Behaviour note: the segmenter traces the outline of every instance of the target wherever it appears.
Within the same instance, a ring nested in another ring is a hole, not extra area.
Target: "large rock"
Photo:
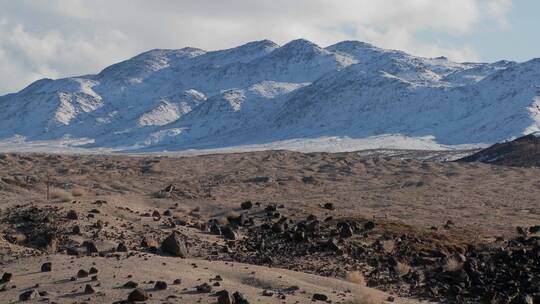
[[[249,302],[245,297],[245,296],[237,291],[233,294],[233,303],[236,304],[249,304]]]
[[[232,304],[232,301],[229,292],[226,290],[217,291],[215,295],[218,297],[217,302],[219,304]]]
[[[216,235],[221,235],[222,233],[221,229],[217,223],[212,223],[210,226],[210,233]]]
[[[154,286],[155,289],[158,290],[164,290],[168,288],[168,284],[166,282],[162,281],[157,281]]]
[[[246,210],[250,209],[254,206],[253,205],[251,201],[248,201],[241,203],[241,209]]]
[[[138,288],[136,288],[130,293],[128,297],[128,301],[132,302],[141,301],[147,301],[149,297],[147,292],[145,290]]]
[[[186,245],[184,241],[179,233],[175,231],[163,241],[161,245],[161,249],[162,251],[177,257],[186,258],[188,257],[188,251]]]
[[[238,238],[237,234],[233,228],[229,225],[228,225],[222,229],[222,235],[223,235],[225,239],[231,240],[235,240]]]
[[[0,284],[2,283],[6,283],[10,282],[13,276],[12,273],[9,273],[7,272],[3,274],[1,279],[0,280]]]
[[[45,262],[47,263],[43,263],[41,267],[41,272],[51,272],[52,270],[52,263],[50,262]]]
[[[111,253],[115,252],[118,245],[114,242],[105,240],[106,241],[84,241],[81,246],[75,247],[68,249],[68,254],[75,255],[81,255],[95,253],[102,254]]]
[[[19,300],[22,301],[28,301],[33,300],[39,297],[39,293],[34,289],[31,289],[20,294],[19,296]]]
[[[78,220],[79,218],[79,217],[78,213],[74,210],[71,210],[67,212],[66,218],[67,218],[71,220]]]
[[[326,302],[328,299],[328,297],[324,294],[319,294],[317,293],[313,295],[312,300],[315,301],[322,301]]]

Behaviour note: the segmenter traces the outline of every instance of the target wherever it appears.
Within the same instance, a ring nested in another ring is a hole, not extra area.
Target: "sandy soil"
[[[4,181],[0,183],[0,202],[3,206],[32,201],[45,201],[45,180],[48,171],[54,188],[64,189],[69,192],[76,188],[84,191],[84,198],[102,197],[131,207],[164,208],[176,203],[186,210],[198,207],[205,213],[214,215],[237,207],[240,202],[248,200],[281,203],[302,213],[325,213],[323,209],[317,207],[330,201],[338,207],[333,214],[370,216],[401,220],[412,225],[426,227],[443,225],[449,220],[487,236],[513,233],[516,226],[540,223],[540,208],[538,204],[540,189],[540,168],[515,168],[475,163],[440,162],[393,158],[374,158],[356,153],[316,153],[308,154],[280,151],[181,157],[74,156],[6,155],[4,160],[0,160],[0,175]],[[157,199],[152,195],[170,184],[174,184],[179,191],[175,198]]]
[[[226,289],[232,292],[240,291],[253,303],[312,303],[313,293],[325,293],[333,303],[345,303],[366,298],[382,300],[388,298],[384,293],[341,280],[284,270],[230,262],[210,261],[195,259],[182,259],[149,255],[131,257],[117,260],[97,257],[75,258],[59,254],[44,257],[22,259],[12,263],[3,270],[12,272],[15,278],[12,284],[18,287],[1,293],[2,303],[16,302],[21,291],[34,288],[38,284],[37,290],[48,290],[50,300],[59,303],[71,303],[85,301],[92,303],[107,303],[126,299],[131,289],[124,288],[123,284],[129,281],[135,281],[152,295],[150,303],[215,303],[216,298],[205,294],[195,292],[195,286],[207,282],[212,285],[217,274],[221,276],[220,287],[214,287],[214,290]],[[93,266],[99,270],[97,281],[92,281],[90,277],[71,281],[70,277],[76,276],[78,269],[88,269]],[[167,290],[155,290],[153,281],[163,280],[169,284]],[[40,273],[41,264],[48,261],[53,263],[53,272]],[[90,284],[95,287],[97,293],[89,295],[84,293],[85,284]],[[274,296],[261,296],[264,289],[273,291]],[[299,288],[295,293],[286,291],[293,285]],[[276,295],[281,291],[285,295],[286,299],[279,299]],[[182,284],[175,285],[172,281],[181,278]],[[415,302],[397,299],[397,303],[413,303]]]
[[[454,163],[396,157],[381,157],[356,153],[303,153],[275,151],[187,157],[7,154],[0,154],[0,215],[8,217],[18,211],[34,207],[63,217],[48,219],[49,227],[72,227],[63,215],[68,209],[78,212],[82,232],[76,235],[60,230],[65,244],[80,244],[86,239],[126,242],[132,253],[108,255],[110,257],[70,257],[63,252],[50,254],[12,241],[14,223],[6,221],[0,224],[4,234],[0,240],[0,275],[4,272],[13,273],[14,278],[0,294],[0,303],[10,303],[16,301],[20,293],[38,284],[36,290],[49,292],[43,297],[58,303],[107,303],[125,299],[130,291],[120,286],[129,280],[135,281],[152,294],[151,303],[215,303],[216,298],[206,294],[193,293],[193,288],[219,275],[224,279],[215,290],[241,291],[253,303],[311,303],[313,293],[325,293],[333,303],[379,303],[361,301],[368,294],[379,300],[387,299],[389,295],[339,278],[323,277],[305,273],[220,260],[207,261],[214,246],[224,246],[228,243],[221,238],[202,231],[197,227],[211,218],[221,218],[240,212],[240,203],[249,200],[266,205],[272,203],[283,205],[283,212],[289,217],[304,217],[311,214],[320,217],[375,219],[389,223],[402,222],[419,231],[437,231],[450,239],[465,243],[491,239],[501,235],[515,235],[516,226],[539,225],[540,170],[536,168],[514,168],[474,163]],[[142,236],[162,240],[174,230],[182,232],[190,249],[190,259],[183,259],[137,251]],[[81,269],[88,269],[93,266],[99,269],[97,282],[88,278],[69,281]],[[186,221],[186,225],[169,227],[165,219],[144,215],[157,211],[162,214],[169,209],[171,219]],[[170,285],[166,291],[154,290],[152,281],[164,280]],[[45,261],[53,262],[53,271],[43,273],[38,270]],[[86,284],[94,286],[98,292],[90,295],[82,293]],[[158,193],[169,185],[175,185],[169,196]],[[273,291],[273,296],[267,297],[260,295],[265,288]],[[324,203],[333,203],[334,210],[323,209]],[[293,285],[300,289],[293,293],[285,291]],[[401,226],[389,224],[388,229],[402,230]],[[183,279],[180,285],[171,284],[177,277]],[[47,183],[50,187],[50,200],[46,199]],[[449,220],[454,223],[451,228],[443,228]],[[396,296],[397,303],[408,302]],[[281,291],[287,299],[277,298]]]

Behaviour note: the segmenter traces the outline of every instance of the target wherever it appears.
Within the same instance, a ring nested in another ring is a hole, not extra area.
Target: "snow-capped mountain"
[[[274,148],[287,147],[292,141],[297,149],[327,150],[329,145],[341,150],[362,149],[371,138],[378,144],[366,147],[425,148],[488,144],[540,131],[540,58],[522,63],[504,61],[489,63],[455,63],[443,57],[422,58],[399,51],[381,49],[366,43],[348,40],[325,48],[300,38],[281,46],[267,40],[253,42],[231,49],[210,52],[194,48],[175,50],[152,50],[106,68],[98,74],[53,80],[45,79],[34,82],[20,92],[0,97],[0,143],[12,140],[64,142],[68,139],[83,139],[87,147],[150,151],[221,148],[242,146]]]

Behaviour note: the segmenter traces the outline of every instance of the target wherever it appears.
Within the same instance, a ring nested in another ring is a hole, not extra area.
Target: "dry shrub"
[[[382,241],[382,244],[381,244],[384,251],[384,252],[389,253],[393,252],[395,248],[395,242],[392,240],[385,240],[387,241]]]
[[[351,271],[346,274],[346,278],[349,282],[357,284],[361,286],[366,286],[366,282],[365,278],[361,272],[357,271]]]
[[[451,256],[452,257],[447,258],[444,265],[443,266],[443,270],[446,272],[455,272],[461,270],[463,267],[463,263],[455,257]]]
[[[385,302],[378,297],[373,294],[370,293],[370,291],[366,290],[358,294],[358,293],[354,295],[354,300],[347,302],[347,304],[384,304]]]
[[[66,191],[59,189],[52,189],[50,193],[50,198],[53,200],[55,200],[63,202],[69,202],[73,200],[73,198],[72,194]]]
[[[72,189],[71,193],[73,197],[80,197],[84,195],[85,193],[85,191],[81,188],[75,188],[73,189]]]
[[[405,263],[397,262],[397,263],[394,267],[394,271],[400,276],[404,276],[410,272],[411,271],[411,267]]]

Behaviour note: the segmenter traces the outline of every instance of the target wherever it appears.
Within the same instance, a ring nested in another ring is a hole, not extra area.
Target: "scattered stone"
[[[285,229],[283,223],[281,223],[277,222],[279,223],[274,223],[271,228],[272,232],[276,233],[280,234],[278,233],[283,233]]]
[[[157,281],[155,284],[154,288],[158,290],[163,290],[167,289],[168,286],[166,282],[162,281]]]
[[[236,231],[229,225],[228,225],[222,229],[222,233],[225,239],[232,240],[236,240],[238,237]]]
[[[334,204],[332,203],[325,203],[323,206],[324,209],[331,210],[335,210]]]
[[[91,242],[87,241],[87,246],[90,252],[92,252],[102,254],[113,253],[115,252],[118,245],[116,242],[108,240],[103,240],[105,241],[93,241]]]
[[[537,225],[529,227],[529,233],[534,234],[539,233],[540,231],[540,225]]]
[[[123,286],[123,287],[128,288],[136,288],[138,287],[138,283],[137,283],[133,281],[130,281],[126,282]]]
[[[79,225],[75,225],[74,227],[73,225],[72,232],[72,233],[76,235],[80,235],[81,233],[81,229]]]
[[[252,208],[253,206],[252,202],[251,201],[247,201],[242,203],[241,204],[241,209],[246,210],[248,210]]]
[[[315,294],[314,294],[312,298],[314,302],[315,301],[322,301],[326,302],[328,299],[328,298],[325,294],[321,294],[317,293]]]
[[[139,288],[135,288],[128,296],[128,301],[132,302],[139,301],[147,301],[149,298],[148,293],[144,290]]]
[[[262,295],[268,297],[272,297],[274,293],[273,292],[266,289],[264,291],[263,289]]]
[[[68,212],[66,216],[67,219],[74,220],[78,220],[79,218],[78,214],[75,210],[72,210],[68,211]]]
[[[317,182],[315,178],[316,177],[310,176],[303,176],[302,178],[302,182],[306,184],[316,184]]]
[[[172,255],[175,256],[182,258],[187,258],[188,256],[188,251],[186,245],[184,241],[179,233],[175,231],[168,237],[163,241],[161,245],[161,249],[162,251]]]
[[[45,262],[47,263],[43,263],[41,267],[41,272],[48,272],[52,271],[52,263],[50,262]]]
[[[222,290],[217,292],[214,294],[218,297],[217,302],[219,304],[233,304],[229,292],[226,290]]]
[[[196,290],[200,293],[210,293],[212,290],[212,286],[206,283],[203,283],[203,284],[196,286]]]
[[[88,272],[85,270],[82,269],[78,271],[77,276],[79,278],[84,278],[88,277],[89,273],[88,275]]]
[[[123,243],[119,243],[116,249],[117,252],[127,252],[128,250],[127,246]]]
[[[349,223],[345,222],[343,222],[338,225],[340,228],[340,237],[343,238],[347,238],[352,237],[354,233],[353,229]]]
[[[19,296],[19,300],[22,301],[29,301],[35,299],[39,297],[39,293],[34,289],[31,289],[20,294]]]
[[[221,235],[222,233],[221,229],[217,223],[212,223],[210,226],[210,233],[214,235]]]
[[[84,293],[87,294],[94,294],[96,292],[94,288],[89,284],[86,284],[85,286]]]
[[[371,230],[375,228],[375,223],[373,221],[369,221],[364,224],[364,229],[367,230]]]
[[[242,294],[237,291],[233,294],[233,303],[236,304],[249,304],[249,301],[245,298],[243,294]]]
[[[0,283],[6,283],[10,282],[13,276],[12,273],[5,272],[2,276],[2,277],[0,281]]]

